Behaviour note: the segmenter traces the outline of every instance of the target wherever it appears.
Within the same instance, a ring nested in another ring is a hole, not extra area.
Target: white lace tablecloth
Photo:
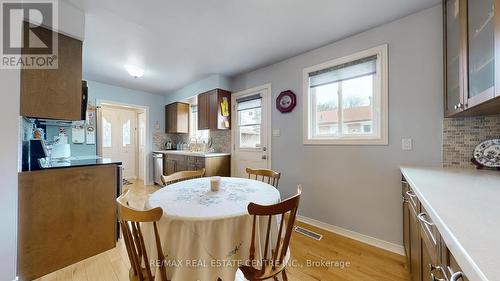
[[[263,205],[270,205],[280,202],[280,195],[277,189],[265,183],[248,179],[223,177],[221,181],[221,186],[219,192],[210,192],[210,178],[193,179],[169,185],[152,194],[146,202],[146,208],[161,207],[165,213],[158,225],[163,251],[166,257],[167,271],[167,277],[173,281],[214,281],[218,278],[233,281],[239,262],[246,261],[248,257],[251,238],[252,220],[247,211],[247,205],[251,202]],[[156,259],[155,248],[151,227],[146,226],[142,229],[148,234],[146,243],[149,247],[149,259]],[[267,219],[258,222],[264,232]]]

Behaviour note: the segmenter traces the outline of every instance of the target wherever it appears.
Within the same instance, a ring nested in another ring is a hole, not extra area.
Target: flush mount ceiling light
[[[124,66],[127,71],[131,76],[135,78],[139,78],[143,76],[144,75],[144,71],[143,69],[133,65],[126,65]]]

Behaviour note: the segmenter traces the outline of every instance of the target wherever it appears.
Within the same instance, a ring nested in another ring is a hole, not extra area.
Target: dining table
[[[274,187],[264,182],[244,178],[220,177],[220,186],[218,191],[211,191],[209,177],[186,180],[168,185],[151,194],[146,201],[145,208],[161,207],[163,211],[163,216],[157,224],[166,266],[168,279],[174,281],[198,281],[235,280],[235,274],[239,266],[248,262],[250,245],[252,237],[253,218],[249,214],[247,210],[248,204],[252,202],[262,205],[272,205],[280,202],[280,192]],[[256,260],[263,256],[265,234],[268,218],[257,218],[256,243]],[[151,225],[142,229],[148,234],[145,238],[145,243],[148,250],[150,260],[156,259],[156,246]],[[271,232],[271,242],[277,234],[278,218],[273,217]],[[159,281],[159,273],[155,280]]]

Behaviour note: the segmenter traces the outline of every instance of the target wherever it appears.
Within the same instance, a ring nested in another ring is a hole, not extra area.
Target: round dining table
[[[247,210],[248,203],[252,202],[262,205],[271,205],[280,202],[280,193],[276,188],[266,183],[249,179],[226,177],[221,177],[220,187],[218,191],[210,191],[210,177],[187,180],[169,185],[150,195],[146,202],[146,208],[162,207],[163,215],[158,224],[160,238],[167,268],[167,276],[169,280],[190,281],[214,281],[218,279],[233,281],[239,265],[248,261],[253,221]],[[257,222],[256,247],[256,258],[262,255],[260,241],[265,239],[265,226],[267,222],[267,218]],[[155,259],[156,247],[151,228],[146,243],[150,259]],[[271,238],[277,234],[277,221],[274,217],[275,222],[271,231]],[[159,274],[156,274],[158,280]]]

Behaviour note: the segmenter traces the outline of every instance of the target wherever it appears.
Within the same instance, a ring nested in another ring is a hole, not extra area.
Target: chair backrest
[[[243,272],[248,280],[263,280],[275,276],[284,270],[288,261],[284,259],[286,257],[291,236],[293,231],[302,190],[302,185],[298,186],[297,194],[292,197],[277,204],[266,206],[250,203],[248,206],[248,211],[253,217],[252,239],[250,247],[250,254],[249,259],[254,265],[255,257],[255,242],[257,225],[257,217],[268,217],[265,241],[265,245],[262,249],[263,256],[259,264],[263,267],[257,270],[251,270],[247,272]],[[272,245],[270,239],[271,225],[273,216],[281,215],[279,229],[276,238],[276,244]]]
[[[205,168],[203,168],[198,170],[192,171],[182,171],[171,174],[167,176],[162,175],[164,176],[161,177],[164,184],[167,185],[178,182],[190,179],[203,177],[205,173]]]
[[[251,179],[259,180],[274,186],[274,187],[278,188],[280,176],[281,176],[281,173],[276,172],[272,170],[266,169],[258,169],[246,168],[246,171],[248,175],[248,178]]]
[[[150,281],[154,280],[154,274],[151,270],[150,261],[147,256],[146,247],[144,243],[143,234],[141,230],[140,223],[152,223],[154,228],[154,233],[158,259],[156,264],[159,268],[161,281],[167,281],[165,262],[165,258],[162,249],[157,226],[157,222],[162,218],[163,210],[159,207],[148,210],[139,210],[130,206],[128,198],[130,193],[127,189],[121,196],[117,198],[119,221],[127,251],[131,264],[131,268],[129,273],[131,280]],[[144,262],[145,268],[142,268],[141,263]]]

